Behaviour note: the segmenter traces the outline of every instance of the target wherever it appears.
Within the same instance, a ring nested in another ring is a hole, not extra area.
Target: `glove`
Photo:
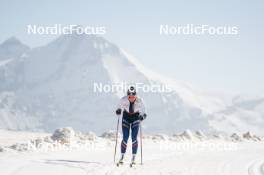
[[[139,120],[144,121],[142,120],[146,119],[147,116],[144,112],[143,116],[141,113],[139,116]]]
[[[121,113],[121,109],[120,108],[116,110],[116,115],[120,115]]]

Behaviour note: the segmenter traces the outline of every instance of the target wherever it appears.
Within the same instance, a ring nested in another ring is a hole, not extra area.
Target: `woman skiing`
[[[124,156],[126,152],[128,138],[129,138],[130,130],[131,128],[132,146],[132,154],[133,154],[131,162],[131,166],[135,164],[135,159],[138,147],[138,142],[137,137],[139,129],[140,122],[144,120],[146,118],[145,107],[142,99],[136,95],[136,90],[134,86],[131,86],[127,91],[127,95],[121,98],[116,111],[116,114],[119,115],[123,114],[122,117],[122,128],[123,138],[121,142],[121,157],[117,165],[123,164]]]

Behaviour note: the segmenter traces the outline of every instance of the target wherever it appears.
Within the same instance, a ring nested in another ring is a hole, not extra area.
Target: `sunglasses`
[[[134,92],[130,92],[132,93],[128,93],[128,96],[135,96],[137,94]]]

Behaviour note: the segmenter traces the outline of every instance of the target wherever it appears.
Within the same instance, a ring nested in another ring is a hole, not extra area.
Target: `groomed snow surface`
[[[1,175],[65,175],[81,175],[94,174],[98,175],[102,174],[106,175],[133,174],[159,174],[182,175],[247,175],[245,174],[255,175],[264,174],[264,143],[263,138],[255,136],[251,133],[239,134],[235,133],[230,136],[222,135],[218,134],[206,135],[200,131],[185,131],[181,133],[170,136],[161,134],[157,135],[144,135],[143,142],[143,165],[140,165],[140,148],[138,153],[137,160],[138,164],[134,167],[130,169],[129,164],[131,156],[131,146],[129,143],[125,164],[121,167],[116,167],[113,162],[113,158],[115,141],[115,131],[104,132],[100,137],[92,133],[82,133],[75,131],[69,127],[57,129],[53,134],[45,133],[35,133],[14,131],[0,130],[0,165]],[[118,149],[117,160],[119,157],[119,144]],[[122,136],[119,135],[119,143]]]

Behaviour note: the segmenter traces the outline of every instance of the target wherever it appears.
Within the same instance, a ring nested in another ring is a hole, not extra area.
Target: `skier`
[[[147,116],[145,112],[145,107],[142,99],[136,95],[136,90],[134,86],[130,86],[128,90],[127,91],[127,95],[121,98],[116,111],[116,115],[120,116],[122,112],[122,128],[123,138],[121,142],[121,157],[117,165],[118,166],[123,164],[124,156],[126,152],[128,137],[129,139],[130,128],[132,132],[132,134],[131,132],[132,142],[132,154],[133,154],[130,166],[134,165],[138,147],[138,142],[137,137],[139,129],[140,122],[144,120]]]

